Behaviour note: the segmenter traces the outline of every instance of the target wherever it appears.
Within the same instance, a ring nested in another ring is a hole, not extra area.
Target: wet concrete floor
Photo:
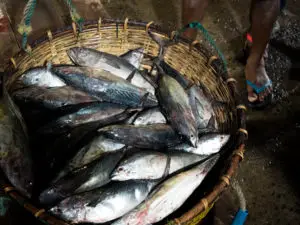
[[[277,224],[282,225],[296,225],[300,223],[300,185],[298,181],[300,172],[298,139],[300,135],[300,97],[300,92],[297,86],[300,80],[289,80],[290,69],[295,66],[300,57],[290,49],[285,52],[277,46],[270,45],[267,62],[267,71],[273,81],[276,104],[269,109],[262,111],[256,111],[248,110],[247,124],[249,135],[246,150],[245,159],[240,166],[237,177],[245,195],[249,214],[246,224],[257,225]],[[215,40],[227,59],[230,73],[239,81],[240,89],[244,90],[245,84],[243,66],[236,61],[235,57],[243,45],[241,37],[248,27],[249,0],[244,1],[238,0],[217,0],[211,2],[207,10],[203,24]],[[100,16],[123,19],[127,17],[132,20],[155,21],[171,31],[180,25],[180,16],[181,4],[179,0],[145,0],[141,1],[135,0],[120,1],[114,0],[107,1],[93,0],[76,0],[75,2],[83,16],[88,19],[96,19]],[[272,36],[272,40],[282,42],[287,46],[299,53],[300,45],[300,0],[288,1],[287,7],[278,20],[280,26]],[[65,8],[56,3],[50,4],[45,0],[40,2],[33,19],[34,32],[30,39],[34,39],[50,27],[62,26],[68,20],[68,16],[65,12]],[[215,215],[213,224],[230,224],[237,206],[233,191],[230,188],[212,211]],[[18,50],[17,45],[7,45],[8,41],[13,44],[14,37],[1,34],[2,63],[14,52]],[[25,1],[15,1],[9,1],[8,10],[12,16],[13,26],[19,22]],[[9,224],[19,224],[11,219]]]

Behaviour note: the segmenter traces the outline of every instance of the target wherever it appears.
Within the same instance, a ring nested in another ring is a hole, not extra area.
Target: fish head
[[[42,72],[36,69],[31,69],[33,70],[29,70],[23,74],[22,74],[21,78],[24,84],[27,85],[33,85],[39,83],[42,78],[41,73]]]
[[[189,144],[195,148],[196,148],[198,143],[198,139],[197,135],[193,134],[190,134],[189,138],[188,139]]]
[[[142,124],[143,120],[143,117],[138,117],[134,120],[134,124],[137,125]]]
[[[111,176],[111,180],[118,181],[126,180],[130,172],[130,170],[129,172],[125,166],[121,166],[121,165],[115,169]]]
[[[221,144],[221,146],[224,146],[228,141],[230,137],[230,135],[226,134],[219,134],[219,140]]]
[[[52,187],[45,190],[41,193],[39,197],[39,201],[43,204],[47,205],[51,205],[56,203],[65,198],[66,197],[61,194],[60,194],[59,190],[58,190],[54,187]]]
[[[84,66],[88,66],[88,62],[92,59],[93,55],[92,52],[87,49],[78,47],[74,47],[67,50],[67,53],[72,62],[78,65]]]

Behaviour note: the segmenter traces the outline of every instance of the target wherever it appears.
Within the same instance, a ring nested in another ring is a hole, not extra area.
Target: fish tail
[[[157,35],[156,35],[150,31],[148,31],[148,35],[150,36],[152,40],[156,42],[159,46],[159,53],[158,57],[159,59],[163,59],[165,52],[166,49],[172,45],[176,44],[177,43],[173,40],[169,39],[164,39],[160,37]]]

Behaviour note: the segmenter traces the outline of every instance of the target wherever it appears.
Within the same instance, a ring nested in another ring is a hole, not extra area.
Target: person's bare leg
[[[206,8],[208,4],[208,0],[182,0],[182,21],[184,25],[194,21],[198,21],[201,22],[204,16],[204,13]],[[196,37],[197,31],[193,29],[188,29],[183,33],[183,37],[184,36],[191,39],[195,39]]]
[[[264,62],[264,58],[263,56],[268,42],[272,31],[273,26],[279,14],[280,10],[280,0],[252,0],[250,16],[251,28],[250,32],[252,36],[253,42],[250,54],[248,58],[247,63],[245,70],[246,79],[253,83],[263,86],[269,79],[265,70]],[[261,102],[267,94],[271,92],[271,88],[266,88],[266,90],[260,93],[259,96],[253,93],[253,89],[247,84],[248,98],[250,102],[256,101],[258,97]]]

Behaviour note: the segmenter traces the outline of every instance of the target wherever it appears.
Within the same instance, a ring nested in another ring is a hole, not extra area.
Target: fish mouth
[[[191,146],[195,148],[197,148],[198,143],[198,139],[197,136],[192,135],[192,137],[191,135],[188,141]]]
[[[118,178],[119,174],[117,172],[113,172],[110,177],[111,180],[115,181],[119,180],[119,176]]]

